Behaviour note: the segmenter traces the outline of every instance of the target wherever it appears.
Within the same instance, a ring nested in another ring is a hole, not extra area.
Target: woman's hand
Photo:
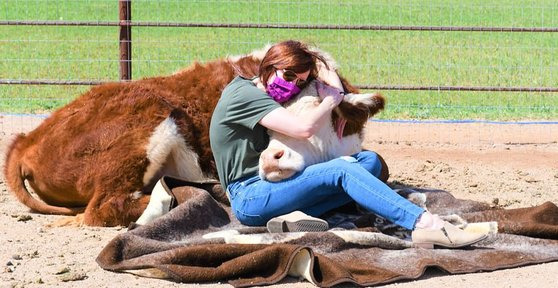
[[[316,81],[316,86],[318,94],[322,100],[328,101],[332,101],[335,106],[339,105],[340,101],[341,103],[344,97],[344,94],[339,91],[338,89],[331,86],[325,84],[319,81]],[[326,98],[330,98],[332,100],[326,100]]]

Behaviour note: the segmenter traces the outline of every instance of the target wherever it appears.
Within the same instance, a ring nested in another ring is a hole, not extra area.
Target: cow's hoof
[[[83,214],[78,214],[75,216],[64,217],[51,223],[46,225],[48,227],[80,227],[85,225],[84,222],[84,214],[82,213]]]

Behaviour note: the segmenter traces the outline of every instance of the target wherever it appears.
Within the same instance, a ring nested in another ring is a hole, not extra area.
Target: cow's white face
[[[274,182],[289,178],[309,165],[328,161],[341,156],[351,155],[362,150],[362,133],[356,133],[340,138],[338,136],[338,128],[332,122],[332,116],[329,114],[324,125],[311,137],[307,139],[296,139],[271,130],[269,131],[270,137],[270,142],[268,148],[262,152],[259,162],[259,174],[261,178]],[[310,83],[297,97],[286,104],[285,108],[295,115],[302,115],[315,108],[319,105],[320,100],[314,83]],[[374,105],[373,94],[347,94],[344,100],[352,104]]]

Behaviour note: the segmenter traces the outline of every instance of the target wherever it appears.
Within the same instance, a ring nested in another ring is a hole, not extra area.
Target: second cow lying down
[[[48,214],[76,215],[67,224],[102,226],[127,225],[138,218],[147,206],[152,188],[163,174],[193,181],[201,181],[218,178],[210,149],[208,130],[212,112],[223,89],[239,72],[247,76],[255,76],[260,62],[266,49],[245,56],[217,60],[203,64],[195,64],[170,76],[149,78],[128,83],[110,83],[95,87],[67,105],[56,111],[38,127],[27,135],[18,135],[8,150],[4,171],[7,184],[18,200],[36,212]],[[359,96],[348,96],[331,117],[332,123],[339,123],[340,118],[346,119],[347,123],[342,133],[344,140],[335,148],[330,145],[322,146],[322,151],[335,150],[332,156],[352,152],[359,147],[362,130],[369,117],[383,107],[383,99],[371,95]],[[298,169],[325,158],[318,157],[310,161],[306,160],[307,152],[299,152],[298,160],[290,162],[280,160],[267,166],[274,167],[271,171],[292,171],[273,179],[279,179]],[[356,93],[357,89],[343,80],[345,91]],[[34,198],[28,190],[26,182],[40,199]],[[288,156],[295,153],[283,153]]]

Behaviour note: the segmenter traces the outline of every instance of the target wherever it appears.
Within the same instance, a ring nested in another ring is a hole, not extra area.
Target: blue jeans
[[[258,176],[254,176],[231,183],[228,187],[233,213],[242,224],[253,226],[263,226],[271,218],[298,210],[312,216],[319,216],[328,211],[354,201],[367,210],[379,215],[404,228],[412,230],[418,217],[422,214],[424,210],[402,197],[377,178],[380,174],[381,164],[376,153],[371,151],[363,151],[353,155],[354,159],[350,160],[339,158],[330,161],[309,166],[292,177],[279,182],[270,182],[263,180]]]

